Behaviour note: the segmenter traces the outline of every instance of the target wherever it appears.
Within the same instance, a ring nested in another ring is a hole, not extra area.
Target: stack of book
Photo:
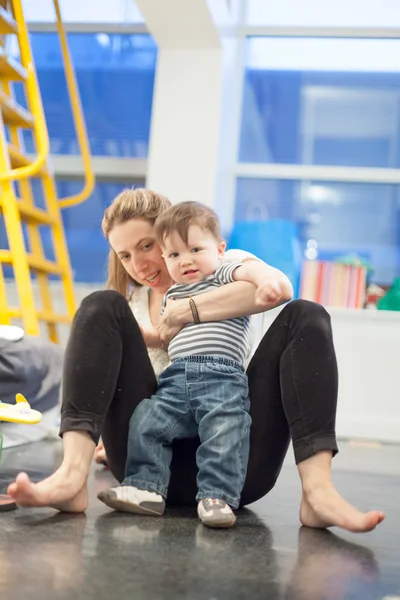
[[[351,266],[343,264],[320,261],[305,261],[303,264],[300,291],[300,298],[317,302],[325,306],[334,307],[359,308],[364,308],[365,303],[367,279],[367,269],[362,266]]]

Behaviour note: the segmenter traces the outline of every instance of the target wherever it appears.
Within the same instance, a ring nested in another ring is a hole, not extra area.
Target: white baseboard
[[[379,419],[367,416],[359,417],[338,417],[336,421],[336,430],[338,438],[352,439],[356,440],[375,441],[385,443],[393,443],[400,444],[400,419]]]

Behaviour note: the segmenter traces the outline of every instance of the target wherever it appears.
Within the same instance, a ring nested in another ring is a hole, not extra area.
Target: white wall
[[[400,313],[377,311],[351,311],[332,309],[332,321],[340,374],[339,401],[337,420],[337,429],[339,436],[372,439],[387,442],[400,442],[400,396],[399,392],[400,362]]]

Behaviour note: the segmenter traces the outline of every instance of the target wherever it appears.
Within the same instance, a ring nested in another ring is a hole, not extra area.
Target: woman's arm
[[[263,300],[256,296],[257,287],[252,283],[245,281],[240,281],[222,286],[212,291],[197,295],[195,299],[200,320],[204,322],[215,321],[255,314],[269,310],[289,301],[292,297],[293,291],[289,279],[277,269],[268,266],[260,261],[255,261],[261,263],[264,267],[264,279],[263,284],[264,288],[273,290],[278,282],[281,290],[280,298],[271,300],[266,299],[263,293]],[[170,300],[167,304],[159,325],[158,330],[165,345],[188,323],[193,322],[193,318],[188,299],[181,300]],[[271,294],[275,299],[277,294]]]

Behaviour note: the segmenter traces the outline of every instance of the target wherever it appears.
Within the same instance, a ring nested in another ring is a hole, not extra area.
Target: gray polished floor
[[[238,525],[232,530],[220,531],[208,530],[198,523],[193,510],[169,510],[163,519],[154,519],[114,513],[95,499],[98,491],[108,486],[112,480],[108,471],[94,470],[90,483],[91,503],[86,515],[63,515],[47,509],[26,509],[0,514],[0,600],[120,599],[151,600],[161,599],[220,600],[259,599],[312,600],[393,600],[400,597],[400,447],[371,447],[342,443],[342,453],[335,460],[335,483],[348,499],[364,509],[377,508],[386,511],[386,521],[373,533],[358,535],[333,530],[329,532],[301,528],[297,518],[300,489],[295,467],[289,456],[275,490],[268,497],[239,513]],[[51,472],[60,460],[60,445],[55,441],[4,452],[0,473],[0,493],[17,470],[24,469],[36,480]]]

